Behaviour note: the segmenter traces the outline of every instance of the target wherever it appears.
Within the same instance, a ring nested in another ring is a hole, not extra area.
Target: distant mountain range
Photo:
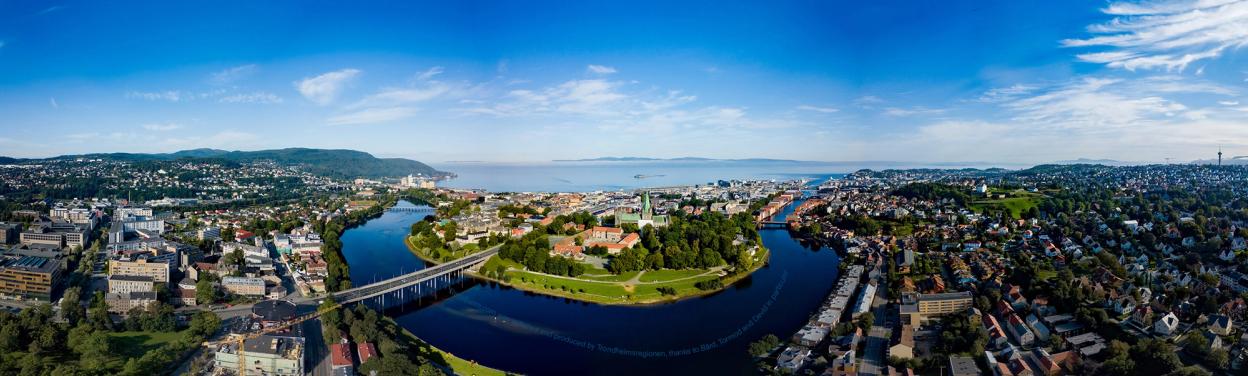
[[[402,158],[378,158],[368,153],[353,150],[296,148],[252,151],[231,151],[203,148],[168,153],[104,153],[57,156],[45,160],[62,160],[82,158],[127,161],[167,161],[183,159],[214,159],[235,162],[271,161],[280,165],[291,166],[301,166],[305,171],[318,175],[337,178],[373,178],[405,176],[411,174],[419,174],[427,176],[450,176],[447,172],[439,171],[421,162]],[[0,157],[0,163],[16,163],[38,161],[46,159],[20,159]]]

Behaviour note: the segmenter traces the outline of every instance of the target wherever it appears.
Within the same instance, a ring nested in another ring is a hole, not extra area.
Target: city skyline
[[[153,3],[121,8],[82,2],[0,5],[0,117],[6,119],[0,145],[4,156],[35,157],[96,152],[169,152],[203,147],[236,150],[300,147],[356,149],[387,157],[404,157],[434,163],[457,160],[540,161],[618,156],[660,157],[769,158],[823,161],[1045,162],[1082,158],[1146,161],[1212,159],[1219,146],[1229,158],[1248,154],[1248,102],[1245,98],[1248,1],[1210,1],[1160,3],[1067,1],[1055,3],[1003,4],[946,3],[895,9],[886,5],[811,3],[772,5],[668,4],[461,4],[449,5],[397,4],[300,8],[291,3],[248,4],[229,8]]]

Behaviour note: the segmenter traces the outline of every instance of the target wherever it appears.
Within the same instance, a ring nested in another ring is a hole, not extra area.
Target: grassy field
[[[1008,193],[1009,197],[1002,199],[987,199],[972,201],[969,206],[974,211],[980,213],[989,208],[998,209],[1003,209],[1009,212],[1013,218],[1020,218],[1023,212],[1037,206],[1043,196],[1039,194],[1020,190],[1016,190]]]
[[[695,286],[699,282],[720,279],[718,273],[710,273],[707,269],[687,270],[650,270],[642,272],[630,272],[619,275],[604,275],[583,276],[576,278],[555,276],[527,271],[520,264],[494,256],[487,262],[484,270],[492,270],[498,265],[508,265],[508,282],[499,282],[522,290],[549,295],[602,304],[645,304],[672,301],[712,293],[719,290],[701,290]],[[743,278],[764,265],[769,254],[767,250],[762,250],[756,257],[753,269],[724,278],[722,282],[727,286]],[[658,289],[668,287],[676,291],[675,295],[663,295]],[[590,268],[592,274],[605,273],[604,269]],[[627,283],[638,275],[636,283]]]
[[[640,282],[652,282],[667,281],[691,277],[706,273],[709,270],[703,269],[677,270],[668,270],[658,270],[646,271],[639,279]]]

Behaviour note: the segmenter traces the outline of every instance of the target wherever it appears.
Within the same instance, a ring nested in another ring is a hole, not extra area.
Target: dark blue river
[[[649,306],[603,306],[532,294],[484,282],[467,282],[454,287],[452,292],[386,311],[400,324],[434,346],[496,369],[534,375],[596,374],[603,375],[706,374],[753,374],[754,362],[746,351],[749,343],[769,333],[785,339],[802,326],[834,286],[839,258],[831,249],[810,249],[789,236],[786,230],[762,230],[763,243],[771,250],[771,263],[735,285],[713,295],[673,303]],[[425,264],[409,252],[402,242],[411,224],[426,214],[390,212],[363,225],[347,231],[342,238],[353,281],[358,285],[422,268]],[[779,219],[792,210],[792,204]]]

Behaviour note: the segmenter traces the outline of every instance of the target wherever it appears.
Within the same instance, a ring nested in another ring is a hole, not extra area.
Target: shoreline
[[[698,290],[684,295],[672,296],[663,296],[657,299],[631,300],[593,300],[584,298],[585,294],[578,294],[565,290],[558,290],[537,288],[523,284],[508,282],[487,276],[481,273],[469,270],[467,274],[471,275],[476,278],[523,291],[550,297],[570,299],[579,302],[609,306],[648,306],[680,302],[684,300],[711,295],[723,291],[749,276],[760,269],[770,264],[770,250],[760,246],[760,250],[764,253],[764,258],[746,272],[733,274],[721,278],[722,287],[712,290]],[[428,264],[436,265],[442,263],[428,257],[418,250],[411,244],[410,235],[405,235],[403,243],[412,254]],[[584,280],[588,283],[594,283],[598,281]]]

